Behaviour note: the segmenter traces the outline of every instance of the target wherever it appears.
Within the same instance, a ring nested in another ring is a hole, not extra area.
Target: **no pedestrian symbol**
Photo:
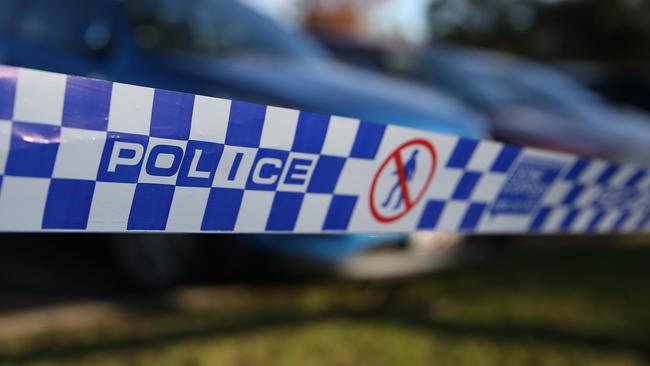
[[[408,213],[423,197],[432,180],[436,163],[436,156],[435,149],[429,141],[422,139],[414,139],[404,143],[391,153],[382,164],[375,175],[371,187],[369,200],[372,215],[378,222],[387,223],[396,221]]]

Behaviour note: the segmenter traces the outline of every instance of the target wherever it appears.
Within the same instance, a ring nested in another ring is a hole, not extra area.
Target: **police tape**
[[[513,146],[346,118],[31,70],[0,66],[0,232],[60,231],[117,232],[135,231],[260,233],[265,232],[323,233],[328,232],[407,232],[429,230],[471,233],[542,233],[629,232],[646,230],[650,224],[650,177],[643,167]]]

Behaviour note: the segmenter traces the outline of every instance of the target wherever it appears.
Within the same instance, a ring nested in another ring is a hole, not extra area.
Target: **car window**
[[[293,56],[321,56],[325,53],[310,39],[302,34],[285,29],[237,1],[221,0],[128,0],[124,3],[127,16],[134,29],[137,44],[143,48],[164,51],[178,51],[186,53],[205,55],[241,53],[257,53]]]
[[[93,30],[91,26],[99,19],[100,5],[97,1],[87,0],[0,0],[0,30],[25,41],[57,47],[71,49],[83,52],[87,50],[89,37],[95,39],[97,35],[97,30]]]

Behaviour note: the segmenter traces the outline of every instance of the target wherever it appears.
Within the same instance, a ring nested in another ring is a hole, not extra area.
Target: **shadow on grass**
[[[467,320],[441,320],[431,316],[427,300],[441,290],[488,294],[493,291],[541,291],[550,297],[560,293],[577,292],[596,299],[614,298],[620,300],[618,307],[611,310],[631,315],[625,319],[642,329],[650,326],[648,293],[650,256],[650,246],[585,248],[560,252],[532,251],[526,250],[495,262],[412,280],[369,284],[379,301],[365,301],[361,307],[350,306],[347,302],[351,303],[363,297],[368,284],[314,284],[327,305],[318,311],[306,311],[293,301],[296,289],[279,287],[279,296],[284,298],[278,306],[266,308],[258,306],[265,301],[264,295],[255,288],[244,290],[253,295],[251,302],[232,317],[226,312],[218,321],[208,320],[198,326],[181,324],[174,329],[156,334],[127,335],[111,339],[92,340],[55,346],[49,345],[36,346],[13,352],[0,353],[0,364],[28,364],[36,361],[73,359],[104,352],[123,352],[146,348],[156,348],[209,337],[230,337],[283,327],[301,326],[332,321],[378,323],[419,330],[443,337],[476,338],[505,343],[525,341],[590,348],[598,352],[632,352],[650,363],[647,332],[642,332],[640,337],[615,335],[601,332],[597,334],[573,329],[560,329],[549,326],[530,324],[480,324]],[[164,297],[156,297],[157,311],[163,309],[172,313],[179,311],[170,303],[165,306]],[[148,306],[121,304],[126,307],[133,306],[137,312],[146,312]],[[351,298],[345,297],[357,293]]]
[[[350,312],[343,313],[302,316],[288,313],[263,316],[235,324],[212,326],[199,329],[185,330],[146,337],[129,337],[111,340],[64,346],[55,348],[44,347],[21,353],[0,355],[0,364],[26,364],[38,361],[72,359],[105,352],[121,352],[146,348],[157,348],[176,343],[212,337],[226,337],[266,330],[278,327],[302,326],[315,323],[331,321],[364,322],[371,322],[427,331],[437,336],[467,338],[465,337],[482,338],[503,343],[526,341],[585,347],[604,352],[632,352],[650,362],[650,350],[644,342],[632,340],[623,340],[602,336],[578,333],[542,327],[518,326],[485,326],[432,320],[422,316],[414,315],[408,316],[386,312]]]

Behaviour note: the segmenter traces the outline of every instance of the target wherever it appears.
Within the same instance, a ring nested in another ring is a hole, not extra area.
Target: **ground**
[[[260,365],[522,365],[650,365],[650,245],[626,244],[614,246],[581,246],[563,250],[517,250],[496,260],[406,280],[365,283],[349,283],[338,281],[287,281],[276,283],[190,287],[156,294],[80,300],[74,304],[60,303],[52,305],[57,310],[40,314],[37,307],[27,312],[0,315],[0,365]],[[23,332],[6,331],[22,316],[56,324],[67,316],[75,319],[94,318],[87,324],[65,329],[55,327]]]

